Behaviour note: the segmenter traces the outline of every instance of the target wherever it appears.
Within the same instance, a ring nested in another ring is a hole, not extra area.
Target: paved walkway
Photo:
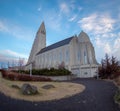
[[[116,87],[110,82],[106,82],[101,80],[87,79],[76,79],[71,82],[80,83],[81,83],[85,85],[86,86],[86,90],[85,90],[80,94],[78,94],[69,98],[67,98],[55,101],[41,102],[29,102],[18,100],[12,99],[3,95],[4,94],[0,94],[0,111],[120,111],[120,109],[118,109],[118,105],[115,104],[113,100],[113,96],[116,90]]]

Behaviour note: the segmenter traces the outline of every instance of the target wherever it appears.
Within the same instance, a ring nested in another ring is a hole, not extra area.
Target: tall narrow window
[[[90,49],[90,58],[89,56],[90,60],[90,63],[93,63],[92,54]]]
[[[51,52],[49,55],[49,62],[51,66],[51,60],[52,62],[51,58],[52,60],[51,56]]]
[[[84,63],[87,64],[87,55],[85,50],[84,53]]]
[[[70,58],[69,51],[70,50],[66,50],[66,62],[68,63]]]
[[[61,63],[62,61],[62,52],[61,50],[59,54],[60,60]]]
[[[46,65],[46,54],[44,54],[44,65]]]
[[[56,52],[54,52],[54,63],[56,63]]]
[[[80,51],[78,51],[77,54],[77,60],[80,61]]]
[[[45,66],[45,54],[43,54],[43,66]]]
[[[41,55],[41,64],[43,68],[43,55]]]

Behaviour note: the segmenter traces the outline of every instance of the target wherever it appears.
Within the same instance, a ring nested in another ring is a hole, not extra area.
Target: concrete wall
[[[45,52],[36,56],[35,62],[36,64],[36,69],[49,68],[53,68],[51,67],[58,68],[59,66],[60,65],[64,62],[65,67],[70,67],[68,66],[69,64],[69,60],[70,62],[69,58],[70,54],[69,44],[62,46],[58,48],[56,48],[52,50]]]

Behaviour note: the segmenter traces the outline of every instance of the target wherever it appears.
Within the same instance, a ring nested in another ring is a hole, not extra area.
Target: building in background
[[[36,69],[51,68],[55,68],[64,67],[69,70],[75,75],[78,77],[93,77],[97,75],[98,65],[95,57],[95,53],[94,48],[88,36],[85,32],[81,31],[81,32],[78,36],[76,35],[63,40],[46,47],[46,31],[45,26],[43,21],[36,35],[31,51],[28,61],[25,68],[27,71],[32,65],[32,68]]]

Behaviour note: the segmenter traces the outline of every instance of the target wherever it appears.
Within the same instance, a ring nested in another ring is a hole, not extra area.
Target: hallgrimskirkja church
[[[46,31],[44,22],[42,22],[42,23],[36,34],[36,36],[34,40],[28,61],[25,67],[26,70],[29,70],[32,64],[32,68],[34,69],[53,68],[59,68],[60,65],[64,66],[65,68],[69,70],[75,75],[78,77],[84,78],[85,77],[93,77],[97,75],[98,65],[95,57],[95,53],[94,48],[90,40],[88,35],[85,32],[81,31],[79,35],[72,36],[68,38],[53,44],[49,46],[46,46]]]

